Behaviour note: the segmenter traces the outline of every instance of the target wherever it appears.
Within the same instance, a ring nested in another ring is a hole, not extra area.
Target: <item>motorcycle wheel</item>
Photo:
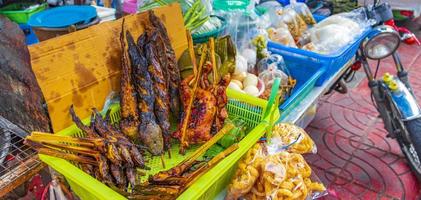
[[[410,137],[411,141],[412,142],[409,142],[405,141],[402,135],[398,134],[397,139],[402,151],[405,156],[407,160],[409,165],[420,182],[421,180],[421,164],[420,160],[421,150],[421,118],[417,118],[417,119],[410,120],[403,123],[401,121],[400,124],[404,126],[401,128],[406,129]]]

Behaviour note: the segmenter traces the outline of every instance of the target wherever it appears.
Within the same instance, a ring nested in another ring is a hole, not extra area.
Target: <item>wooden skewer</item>
[[[188,107],[187,105],[186,115],[183,121],[182,127],[181,130],[180,152],[182,154],[186,153],[184,148],[187,146],[185,140],[187,127],[189,122],[192,108],[192,105],[195,98],[195,94],[198,86],[199,79],[201,75],[204,61],[205,59],[207,48],[207,47],[205,44],[203,49],[199,65],[198,73],[196,74],[195,79],[194,85],[192,91],[191,97],[189,100]]]
[[[43,143],[47,143],[51,144],[58,143],[62,143],[64,142],[77,144],[81,146],[90,147],[95,147],[95,144],[99,144],[102,143],[102,139],[76,138],[77,137],[65,136],[57,135],[49,133],[33,132],[31,135],[26,137],[27,140],[30,140],[34,142]]]
[[[161,161],[163,169],[167,168],[166,167],[164,158],[164,154],[160,154],[162,155],[159,157],[161,157]]]
[[[213,86],[217,85],[218,76],[218,72],[217,68],[215,52],[215,41],[213,37],[212,36],[209,40],[210,44],[210,52],[212,65],[213,75]]]
[[[205,173],[210,170],[210,169],[224,158],[231,154],[232,153],[239,148],[238,144],[233,144],[228,148],[223,151],[209,161],[208,162],[207,164],[198,169],[189,176],[186,181],[187,183],[183,189],[185,189],[189,187],[190,185],[194,183],[196,179],[200,177],[200,175]]]
[[[208,149],[218,141],[227,133],[232,129],[234,128],[234,125],[232,124],[226,124],[223,128],[208,141],[200,147],[190,156],[184,160],[178,165],[176,166],[184,166],[181,168],[187,168],[196,160]],[[181,172],[184,172],[185,169],[182,169]]]
[[[99,163],[95,160],[87,158],[84,158],[73,154],[65,153],[47,148],[42,148],[38,149],[39,154],[43,154],[56,157],[65,159],[71,161],[72,161],[89,164],[97,166],[98,164]]]
[[[186,32],[188,45],[189,54],[192,62],[193,72],[194,76],[198,75],[197,74],[197,67],[196,58],[194,50],[193,41],[190,31],[187,30]]]

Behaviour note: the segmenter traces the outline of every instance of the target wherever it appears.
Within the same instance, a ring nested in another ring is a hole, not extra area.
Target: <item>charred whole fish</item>
[[[133,38],[129,32],[127,32],[127,40],[129,48],[129,55],[131,59],[133,68],[133,80],[135,84],[135,89],[137,93],[138,105],[140,116],[141,121],[138,128],[138,135],[141,141],[148,149],[153,155],[159,155],[163,153],[163,139],[161,127],[156,123],[156,119],[154,111],[155,101],[155,94],[153,89],[152,80],[150,75],[148,71],[148,67],[146,59],[143,55],[139,53],[139,49],[135,44]]]
[[[167,84],[170,97],[170,107],[172,112],[178,121],[178,119],[180,116],[180,107],[179,88],[181,79],[180,72],[178,68],[176,56],[171,44],[168,34],[167,30],[162,22],[153,12],[154,11],[149,11],[149,20],[155,29],[157,29],[158,34],[157,39],[157,44],[159,45],[160,49],[164,49],[164,55],[160,54],[161,60],[161,65],[164,66],[164,70],[167,75]]]
[[[134,94],[135,91],[131,81],[132,75],[132,68],[127,49],[126,40],[126,36],[124,28],[124,18],[123,20],[122,27],[122,31],[120,36],[120,40],[122,51],[122,58],[121,63],[122,67],[120,99],[121,109],[121,118],[120,127],[122,132],[133,140],[136,140],[138,136],[137,134],[138,132],[139,119],[137,107],[137,100]]]
[[[151,76],[153,83],[153,87],[155,95],[155,99],[154,112],[157,119],[157,123],[160,125],[163,135],[164,140],[165,150],[167,150],[171,147],[170,140],[170,124],[169,120],[170,110],[169,96],[166,81],[163,72],[163,68],[160,63],[156,53],[155,54],[156,48],[155,43],[157,35],[157,32],[150,27],[146,30],[149,42],[144,46],[146,55],[149,61],[148,71]]]

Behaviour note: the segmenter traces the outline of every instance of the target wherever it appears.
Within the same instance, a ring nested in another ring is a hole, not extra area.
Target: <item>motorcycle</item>
[[[359,49],[356,54],[356,62],[350,67],[346,71],[331,89],[343,93],[347,93],[346,82],[350,81],[354,76],[355,72],[362,67],[368,80],[368,85],[371,91],[371,99],[384,122],[384,126],[388,133],[387,137],[396,139],[399,144],[402,151],[415,175],[421,181],[421,110],[408,79],[408,73],[402,64],[397,50],[401,42],[420,45],[420,43],[413,33],[406,29],[396,26],[393,20],[393,14],[390,6],[386,3],[379,3],[375,0],[373,6],[365,6],[366,13],[369,18],[374,20],[375,24],[370,32],[361,44]],[[395,76],[388,73],[384,74],[382,78],[378,78],[377,75],[381,60],[392,55],[397,72]],[[377,60],[377,64],[374,74],[371,69],[367,59]]]

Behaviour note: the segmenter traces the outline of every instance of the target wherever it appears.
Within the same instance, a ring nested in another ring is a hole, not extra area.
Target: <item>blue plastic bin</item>
[[[321,63],[317,63],[315,64],[309,65],[306,59],[293,57],[288,55],[282,55],[287,67],[293,78],[297,81],[296,85],[292,91],[291,96],[283,103],[279,107],[281,114],[280,120],[287,116],[295,107],[297,107],[300,102],[306,98],[306,97],[312,90],[314,88],[317,81],[324,73],[325,69]],[[271,53],[275,54],[279,54],[276,49]]]
[[[280,55],[291,60],[301,60],[304,65],[308,67],[314,65],[320,66],[326,69],[325,73],[316,81],[316,86],[320,86],[336,72],[353,57],[356,53],[362,41],[366,36],[370,30],[367,30],[361,34],[354,43],[346,46],[341,50],[336,53],[329,55],[325,55],[301,49],[290,47],[285,46],[281,44],[269,41],[267,47],[270,52],[275,52]]]

